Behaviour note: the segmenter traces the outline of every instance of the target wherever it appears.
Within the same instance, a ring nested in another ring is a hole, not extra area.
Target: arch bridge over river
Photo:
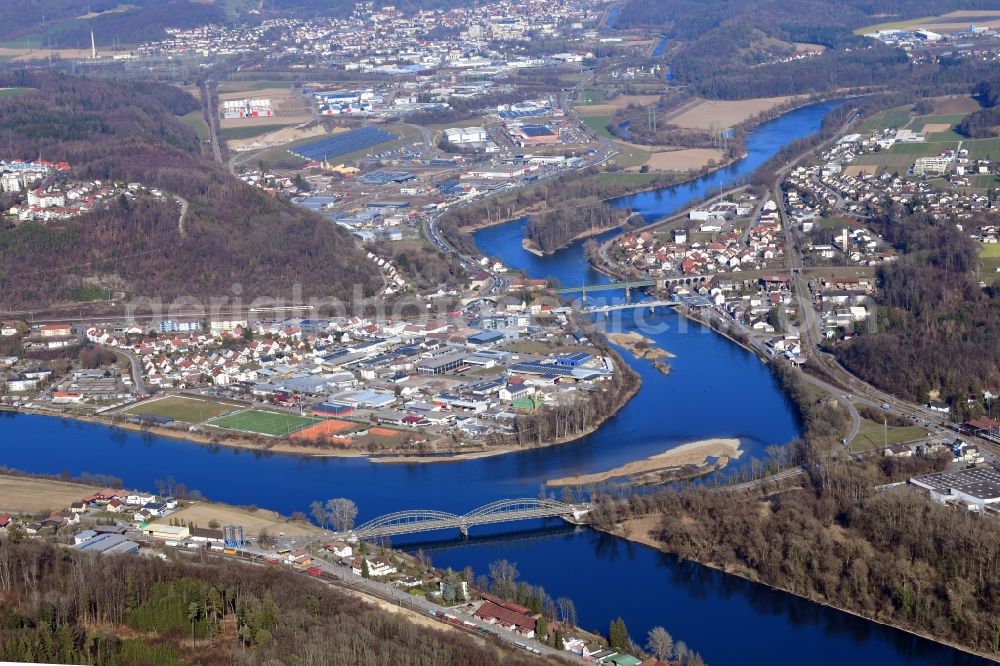
[[[374,518],[346,534],[361,539],[376,538],[457,528],[466,537],[471,526],[558,517],[574,523],[580,523],[592,508],[590,504],[569,504],[550,499],[517,498],[497,501],[482,506],[462,515],[436,510],[419,509],[395,512]]]

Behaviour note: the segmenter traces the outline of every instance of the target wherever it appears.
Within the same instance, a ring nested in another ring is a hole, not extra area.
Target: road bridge
[[[609,312],[629,309],[646,308],[653,309],[659,307],[676,307],[678,302],[663,300],[649,300],[633,303],[622,303],[600,306],[593,306],[582,308],[581,312],[586,314],[609,313]]]
[[[594,284],[560,288],[555,290],[557,294],[567,294],[580,293],[585,301],[587,293],[615,290],[625,290],[627,295],[632,289],[653,288],[660,290],[677,286],[693,286],[708,282],[712,279],[713,275],[706,275],[696,274],[696,275],[661,277],[649,279],[614,282],[603,284]]]
[[[589,504],[569,504],[549,499],[516,498],[497,501],[483,506],[461,515],[435,510],[412,510],[390,513],[367,522],[342,536],[351,536],[361,539],[368,539],[456,528],[466,537],[471,526],[556,517],[573,522],[580,522],[591,509]]]

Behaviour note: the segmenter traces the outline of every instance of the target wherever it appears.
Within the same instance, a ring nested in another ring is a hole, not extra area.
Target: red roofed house
[[[532,636],[535,630],[536,622],[535,618],[522,614],[496,604],[491,601],[485,601],[475,613],[475,616],[491,624],[497,625],[515,633],[525,636]]]
[[[51,324],[49,325],[44,325],[39,328],[39,332],[42,337],[63,337],[72,335],[70,325],[66,324]]]

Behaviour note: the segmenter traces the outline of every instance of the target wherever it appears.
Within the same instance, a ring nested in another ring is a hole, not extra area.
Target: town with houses
[[[507,297],[499,308],[480,300],[444,319],[416,323],[348,317],[322,320],[299,318],[277,321],[218,320],[202,321],[160,320],[153,325],[97,326],[43,325],[32,330],[23,323],[4,323],[3,334],[23,337],[27,344],[71,346],[85,343],[129,357],[140,374],[134,380],[117,366],[94,369],[79,368],[61,377],[15,356],[4,359],[5,403],[32,408],[98,414],[146,426],[171,427],[221,438],[238,433],[290,438],[301,442],[372,451],[427,446],[428,440],[483,441],[507,431],[518,414],[585,399],[613,375],[615,362],[582,336],[564,333],[568,309],[527,303],[521,298]]]
[[[409,15],[388,4],[377,8],[370,2],[357,3],[351,15],[340,18],[327,17],[312,19],[278,18],[264,20],[254,25],[230,28],[216,25],[208,25],[188,30],[168,29],[171,39],[139,45],[137,55],[180,54],[190,53],[203,57],[215,55],[264,54],[271,61],[291,60],[304,68],[311,66],[338,67],[348,72],[378,73],[387,76],[418,73],[428,69],[444,66],[465,70],[474,75],[493,74],[511,69],[541,67],[544,60],[529,53],[509,54],[491,51],[490,44],[522,43],[526,34],[536,34],[539,39],[558,39],[564,42],[620,43],[621,38],[599,36],[594,26],[605,10],[605,3],[596,1],[543,3],[538,0],[500,0],[486,9],[475,6],[420,11]],[[583,56],[575,52],[562,52],[549,56],[563,62],[579,62]],[[422,35],[441,27],[450,36],[429,40]]]
[[[96,210],[100,207],[121,199],[130,200],[141,194],[163,199],[164,193],[156,188],[145,188],[141,183],[110,183],[97,180],[78,182],[68,177],[72,165],[65,163],[0,161],[0,191],[11,203],[0,211],[0,220],[15,225],[29,221],[45,222],[59,220],[68,220]]]

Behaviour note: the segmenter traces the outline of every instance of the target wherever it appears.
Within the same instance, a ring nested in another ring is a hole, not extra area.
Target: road
[[[143,378],[141,361],[136,354],[129,350],[103,345],[98,345],[104,349],[113,352],[117,355],[124,356],[129,360],[131,367],[131,372],[134,384],[134,394],[140,398],[150,396],[151,392],[145,384]]]
[[[374,580],[354,574],[349,567],[337,566],[318,558],[313,560],[309,567],[323,572],[321,576],[298,570],[293,570],[304,576],[314,578],[334,587],[352,590],[377,598],[399,607],[404,607],[428,618],[470,633],[480,635],[475,630],[461,623],[468,622],[478,628],[489,631],[491,635],[511,647],[521,647],[517,643],[529,646],[534,654],[558,657],[565,660],[578,661],[573,654],[544,645],[533,638],[526,638],[501,629],[464,612],[461,607],[447,608],[434,603],[421,596],[411,595],[404,591]],[[242,556],[231,556],[263,566],[269,566],[267,559],[273,559],[276,554],[256,548],[247,548]],[[458,618],[458,624],[448,621],[444,616],[445,612]]]

